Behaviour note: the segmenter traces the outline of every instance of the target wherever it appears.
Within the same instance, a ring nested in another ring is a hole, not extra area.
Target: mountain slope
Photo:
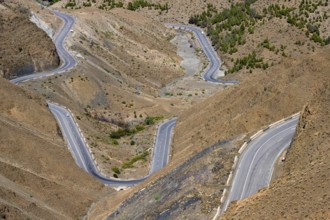
[[[29,10],[23,6],[17,3],[11,3],[6,1],[6,2],[0,4],[0,76],[8,79],[41,71],[52,69],[58,66],[60,62],[59,58],[56,52],[56,49],[52,41],[45,32],[40,29],[29,20]]]
[[[3,79],[0,79],[0,148],[1,152],[0,159],[0,203],[1,217],[9,219],[27,218],[58,219],[72,219],[83,216],[86,211],[86,207],[96,200],[100,192],[106,192],[102,184],[98,182],[82,170],[76,165],[59,132],[56,121],[48,109],[44,100],[36,94],[24,91],[20,88]]]
[[[238,85],[231,87],[196,105],[182,114],[178,119],[177,125],[174,132],[174,141],[172,147],[172,157],[169,165],[139,186],[124,195],[128,198],[124,208],[130,210],[134,210],[134,204],[135,198],[155,198],[154,191],[149,189],[160,187],[162,183],[161,179],[157,179],[169,173],[189,158],[219,140],[227,140],[231,138],[242,138],[243,135],[248,135],[273,122],[297,112],[301,111],[303,107],[314,99],[321,100],[323,95],[315,96],[318,91],[326,91],[329,84],[328,65],[330,57],[330,48],[326,47],[316,52],[311,56],[303,56],[296,59],[291,58],[284,62],[283,66],[272,67],[263,73],[253,74]],[[105,199],[99,203],[90,210],[90,215],[91,219],[109,214],[116,208],[116,202],[109,199]],[[187,189],[183,188],[170,195],[166,195],[166,201],[170,201],[173,205],[176,200],[179,204],[181,202],[175,198]],[[218,156],[219,162],[224,162],[233,161],[235,154],[227,154]],[[141,209],[152,210],[153,203],[139,204]],[[221,169],[224,174],[218,178],[226,180],[229,173]],[[214,203],[213,197],[209,197],[204,200],[205,203]],[[209,196],[219,191],[215,189],[208,191]],[[294,194],[290,194],[292,197],[286,197],[287,200],[300,201],[294,199]],[[328,118],[325,114],[323,118],[325,124],[329,124]],[[312,190],[314,189],[307,184],[304,189]],[[244,217],[247,219],[250,213],[246,210]],[[202,209],[194,209],[197,214],[201,213]],[[117,197],[115,201],[123,201],[124,196],[121,199]],[[119,215],[118,219],[125,218],[125,215]],[[199,173],[200,171],[197,167],[194,172]],[[223,185],[219,185],[219,190],[223,189]],[[160,213],[166,210],[156,210]],[[208,165],[213,167],[213,162]],[[325,111],[328,111],[324,105]],[[209,161],[207,157],[204,160]],[[139,191],[145,187],[145,190]],[[121,208],[118,208],[119,214]],[[229,219],[234,216],[228,216]],[[231,167],[229,163],[227,167]],[[112,209],[104,207],[112,207]],[[254,212],[258,212],[256,208]],[[238,148],[239,144],[235,146]]]
[[[286,161],[283,167],[282,175],[267,189],[262,190],[255,195],[242,201],[232,204],[221,219],[281,219],[285,218],[292,219],[330,219],[330,213],[329,205],[330,199],[330,188],[329,190],[330,179],[328,174],[330,169],[329,156],[330,136],[329,132],[330,128],[330,113],[329,109],[330,99],[330,81],[328,76],[327,81],[320,82],[320,87],[314,93],[312,100],[304,107],[300,122],[298,126],[296,136],[292,145],[288,152]]]

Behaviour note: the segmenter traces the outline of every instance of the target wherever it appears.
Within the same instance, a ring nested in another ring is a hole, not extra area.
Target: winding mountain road
[[[32,74],[20,77],[10,80],[12,83],[17,84],[27,81],[45,77],[48,77],[68,70],[76,65],[76,61],[72,55],[68,52],[64,46],[64,43],[67,36],[75,22],[73,17],[67,14],[59,12],[60,11],[53,11],[57,16],[63,20],[63,26],[62,26],[60,31],[55,35],[54,39],[54,43],[56,47],[57,51],[58,54],[61,60],[61,65],[57,68],[53,70],[49,71]]]
[[[107,185],[114,186],[126,186],[126,187],[135,185],[143,181],[155,172],[166,166],[168,162],[168,156],[170,147],[172,131],[177,119],[172,119],[161,124],[160,124],[157,135],[157,139],[156,143],[154,147],[154,155],[152,159],[151,168],[149,174],[143,178],[126,180],[121,179],[109,178],[101,174],[88,147],[84,138],[81,134],[78,127],[73,118],[72,114],[65,108],[56,104],[52,103],[48,103],[48,107],[54,115],[60,127],[64,137],[68,145],[70,150],[76,161],[77,165]]]
[[[288,147],[291,142],[298,120],[297,116],[277,126],[266,131],[261,136],[249,143],[248,147],[243,153],[238,163],[238,166],[234,175],[233,183],[229,194],[224,204],[222,211],[226,210],[230,202],[238,199],[242,199],[255,193],[259,189],[268,185],[271,179],[274,165],[276,160],[284,149]],[[153,173],[164,167],[168,162],[170,145],[173,128],[176,122],[176,118],[161,124],[158,130],[156,141],[153,152],[153,157],[149,174],[141,179],[124,180],[108,178],[101,174],[78,127],[75,122],[71,113],[65,108],[54,103],[48,103],[49,108],[54,115],[59,124],[70,149],[79,167],[90,173],[105,184],[113,186],[131,186],[143,181]],[[54,41],[59,55],[61,59],[61,66],[54,70],[20,77],[10,81],[15,84],[43,77],[46,77],[63,72],[75,66],[76,62],[72,55],[64,48],[64,42],[74,23],[74,18],[69,15],[56,11],[53,12],[62,19],[64,23],[60,32],[55,36]],[[197,38],[203,50],[210,62],[203,75],[204,80],[208,82],[230,85],[237,83],[239,81],[233,80],[226,81],[217,79],[221,62],[209,41],[201,29],[194,27],[183,25],[167,25],[170,27],[184,29],[192,31]]]
[[[228,196],[223,205],[222,212],[226,210],[231,201],[243,199],[251,195],[255,194],[258,190],[267,186],[270,184],[271,179],[274,167],[277,160],[283,151],[288,148],[292,141],[299,118],[299,116],[295,116],[290,119],[283,122],[278,125],[268,129],[255,139],[248,144],[245,151],[244,150],[238,162],[236,170],[234,174],[232,185]]]
[[[86,141],[80,132],[77,124],[75,123],[71,113],[65,108],[54,103],[48,102],[48,106],[58,122],[64,137],[73,156],[78,166],[80,167],[107,185],[114,186],[124,186],[126,187],[135,185],[143,181],[151,175],[167,165],[169,157],[170,148],[172,133],[177,119],[172,119],[163,123],[159,126],[155,145],[153,151],[153,156],[150,170],[148,175],[142,178],[138,179],[125,180],[113,178],[108,178],[101,174],[87,145]],[[16,84],[44,77],[48,77],[68,70],[76,65],[77,62],[64,45],[67,36],[75,22],[73,17],[67,14],[56,11],[52,11],[63,20],[63,25],[61,29],[54,38],[54,42],[58,53],[61,59],[61,66],[51,71],[37,73],[16,78],[10,81],[15,84]]]
[[[203,79],[208,82],[213,83],[228,85],[238,84],[238,80],[224,80],[218,79],[218,73],[222,63],[220,59],[212,46],[212,45],[208,39],[205,35],[202,29],[199,28],[194,26],[190,26],[178,24],[168,24],[167,27],[171,27],[171,28],[188,30],[194,33],[194,34],[199,42],[202,49],[209,61],[209,64],[202,75]]]

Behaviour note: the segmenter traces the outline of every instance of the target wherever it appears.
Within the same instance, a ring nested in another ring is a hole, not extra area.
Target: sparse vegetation
[[[202,28],[205,28],[207,34],[211,40],[213,46],[222,53],[233,54],[239,51],[240,45],[244,45],[246,32],[253,34],[256,27],[264,24],[267,19],[269,20],[275,17],[285,20],[290,24],[306,32],[306,36],[311,40],[321,45],[325,45],[330,43],[330,37],[322,37],[320,30],[320,21],[323,21],[329,17],[326,12],[324,13],[317,11],[318,7],[323,7],[327,4],[328,0],[306,0],[301,1],[299,8],[289,7],[274,3],[267,6],[259,12],[251,6],[257,1],[254,0],[237,3],[232,3],[230,8],[224,9],[220,11],[212,4],[208,4],[206,10],[202,13],[191,16],[189,20],[189,24],[194,24]],[[272,51],[281,56],[286,57],[291,55],[271,44],[268,37],[258,44],[258,45]],[[254,57],[251,53],[250,55],[242,58],[238,58],[234,64],[227,73],[236,72],[243,68],[241,63],[250,58]],[[256,62],[254,66],[253,61],[246,64],[247,68],[268,68],[268,62]],[[298,45],[302,45],[304,44],[300,41],[295,43]]]
[[[65,5],[64,7],[66,8],[70,7],[71,9],[76,6],[76,4],[75,0],[69,0]]]
[[[203,28],[207,28],[207,34],[210,38],[215,49],[227,53],[231,54],[237,52],[237,46],[245,44],[244,35],[247,28],[251,33],[257,20],[262,18],[255,10],[250,8],[250,6],[254,1],[245,1],[245,3],[232,4],[230,8],[219,12],[217,10],[212,4],[208,4],[206,11],[200,14],[190,17],[189,22],[190,24],[194,24]]]
[[[234,62],[234,66],[227,72],[232,73],[237,72],[245,67],[248,69],[261,68],[266,69],[269,67],[268,63],[263,61],[263,58],[258,58],[255,52],[252,52],[252,53],[242,58],[238,59]]]
[[[123,129],[120,128],[116,131],[111,132],[110,137],[110,138],[115,139],[120,139],[121,137],[128,136],[135,134],[137,132],[136,129],[131,129],[127,128]]]
[[[144,8],[146,7],[150,9],[154,9],[163,11],[167,11],[169,10],[169,6],[168,3],[163,4],[157,3],[157,4],[149,2],[150,1],[144,0],[133,0],[133,1],[128,3],[127,8],[128,10],[132,10],[132,11],[136,10],[140,8]]]
[[[261,46],[265,48],[266,48],[271,51],[275,51],[275,47],[273,44],[272,46],[268,38],[267,38],[259,45]]]
[[[156,124],[154,123],[164,119],[164,116],[147,116],[144,122],[145,122],[146,125],[151,125]]]
[[[131,127],[130,129],[128,124],[123,125],[125,126],[121,126],[124,128],[120,128],[115,131],[112,131],[110,134],[110,138],[115,139],[120,139],[121,137],[134,135],[135,134],[145,129],[145,127],[143,124],[139,124],[132,128]],[[144,124],[147,125],[151,125],[158,121],[163,119],[163,116],[157,116],[151,117],[153,116],[149,116],[144,120]]]
[[[148,151],[144,151],[143,153],[137,155],[130,160],[126,162],[123,163],[122,167],[123,169],[132,168],[135,162],[142,160],[142,161],[146,161],[146,159],[149,154],[149,152]]]
[[[110,0],[103,0],[103,3],[97,8],[104,10],[110,10],[114,8],[123,8],[124,5],[122,1]]]

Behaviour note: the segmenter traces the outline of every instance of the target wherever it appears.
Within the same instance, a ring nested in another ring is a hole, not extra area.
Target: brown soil
[[[5,1],[4,3],[0,3],[0,48],[2,48],[0,51],[0,76],[8,79],[41,71],[52,69],[58,66],[60,62],[58,55],[57,55],[55,47],[49,37],[33,23],[29,21],[29,11],[25,6],[15,3]]]

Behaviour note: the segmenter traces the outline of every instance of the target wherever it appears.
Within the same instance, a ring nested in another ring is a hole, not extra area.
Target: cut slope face
[[[329,132],[330,128],[330,113],[329,109],[330,99],[330,80],[328,76],[327,80],[319,83],[319,88],[314,91],[313,97],[309,104],[304,107],[300,122],[298,126],[296,136],[292,145],[289,150],[282,174],[279,179],[272,184],[269,189],[263,190],[254,196],[250,198],[235,203],[227,210],[222,219],[282,219],[286,218],[291,219],[330,219],[330,213],[329,205],[330,197],[330,191],[329,187],[330,183],[329,171],[330,167],[329,156],[330,136]]]
[[[81,217],[86,213],[86,209],[98,196],[101,191],[103,191],[103,186],[78,167],[76,165],[72,157],[60,135],[55,120],[49,111],[44,100],[38,96],[29,92],[25,92],[20,88],[3,79],[0,79],[0,153],[0,197],[1,217],[11,219],[27,218],[58,219],[71,219]]]
[[[29,20],[29,11],[23,6],[16,3],[7,3],[0,3],[0,76],[9,79],[41,71],[52,69],[58,66],[60,62],[59,58],[56,52],[56,49],[52,41],[45,32],[40,29]]]

